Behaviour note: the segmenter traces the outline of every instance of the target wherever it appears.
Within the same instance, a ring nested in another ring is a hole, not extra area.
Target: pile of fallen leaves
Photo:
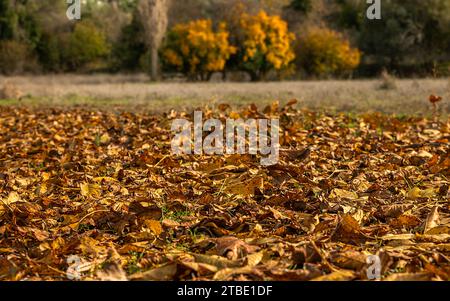
[[[31,109],[4,107],[0,108],[0,280],[64,280],[68,279],[135,280],[367,280],[368,255],[379,255],[383,280],[450,280],[450,202],[449,198],[450,152],[450,120],[440,122],[419,118],[397,117],[378,114],[350,115],[327,115],[295,109],[292,102],[282,109],[275,104],[259,112],[255,105],[233,112],[229,106],[219,106],[217,110],[203,109],[205,118],[262,118],[279,117],[282,131],[280,162],[267,168],[260,165],[260,158],[251,155],[207,156],[171,156],[171,121],[176,118],[193,118],[187,113],[173,111],[163,115],[123,112],[99,112],[80,109]]]

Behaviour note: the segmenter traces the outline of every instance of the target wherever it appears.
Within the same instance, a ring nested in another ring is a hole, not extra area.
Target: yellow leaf
[[[436,196],[436,190],[432,188],[428,188],[430,189],[423,190],[422,193],[422,197],[425,198],[431,198]]]
[[[101,187],[98,185],[96,184],[82,183],[80,185],[81,193],[83,196],[88,197],[92,196],[93,197],[100,197],[101,193]]]
[[[422,273],[399,273],[393,274],[385,278],[384,281],[430,281],[432,276],[431,273],[424,272],[420,272]]]
[[[429,230],[424,234],[428,235],[435,235],[446,234],[450,234],[450,227],[446,226],[440,226],[433,228]]]
[[[415,238],[415,235],[413,234],[389,234],[384,236],[380,239],[385,240],[410,240]]]
[[[163,231],[162,227],[160,222],[155,220],[147,220],[146,219],[145,224],[151,231],[152,232],[157,236],[159,236]]]
[[[352,200],[357,199],[358,199],[358,195],[357,193],[341,189],[336,189],[338,188],[334,189],[333,190],[330,195],[330,198],[336,198],[336,197],[340,198],[344,198]]]
[[[313,281],[348,281],[352,280],[356,277],[354,273],[352,271],[344,270],[339,270],[341,271],[336,271],[330,274],[318,277],[312,280]]]
[[[229,115],[229,116],[231,119],[235,119],[236,120],[240,118],[240,117],[239,113],[235,112],[231,112]]]
[[[14,203],[19,202],[21,201],[20,197],[17,192],[13,192],[15,191],[11,192],[10,192],[6,200],[4,200],[4,203],[7,205],[13,204]]]
[[[107,133],[103,134],[100,138],[100,143],[103,144],[107,144],[109,143],[111,139]]]
[[[114,178],[110,177],[97,177],[93,179],[94,181],[98,182],[102,182],[103,180],[108,181],[114,182],[118,182],[118,180]]]
[[[64,138],[57,134],[56,135],[55,133],[54,138],[57,142],[61,142],[65,140]]]
[[[422,190],[420,188],[416,187],[415,187],[409,191],[407,195],[407,196],[408,199],[412,199],[413,200],[421,197],[422,195]]]
[[[44,181],[48,181],[50,179],[51,175],[51,174],[47,172],[43,172],[42,175],[42,180]]]
[[[407,198],[413,200],[417,199],[418,198],[431,198],[436,196],[437,192],[437,190],[432,188],[429,188],[425,190],[421,190],[420,188],[416,187],[412,188],[407,194]]]
[[[246,258],[248,267],[249,266],[253,266],[251,267],[258,265],[262,260],[264,256],[264,252],[260,252],[256,253],[249,255]]]

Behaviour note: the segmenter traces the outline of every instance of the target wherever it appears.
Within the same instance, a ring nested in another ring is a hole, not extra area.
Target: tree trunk
[[[151,50],[151,78],[153,81],[157,81],[160,79],[159,76],[159,66],[158,61],[159,63],[159,58],[158,49],[155,47],[154,46]]]

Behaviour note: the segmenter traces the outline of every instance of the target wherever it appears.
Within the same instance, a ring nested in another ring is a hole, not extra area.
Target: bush
[[[122,28],[122,32],[118,42],[114,44],[113,51],[113,59],[112,66],[114,70],[137,71],[148,70],[150,69],[144,69],[141,63],[141,58],[146,55],[147,47],[144,42],[142,25],[134,18],[130,24]]]
[[[176,25],[168,34],[167,40],[162,52],[162,57],[165,68],[181,72],[194,80],[208,80],[214,72],[218,72],[224,70],[226,63],[230,56],[236,52],[236,48],[230,45],[229,40],[229,33],[227,32],[225,23],[221,23],[217,31],[214,31],[211,20],[198,20],[187,23]]]
[[[240,37],[237,38],[240,44],[239,55],[240,66],[242,70],[249,73],[253,81],[264,79],[269,71],[274,70],[278,72],[289,69],[295,58],[295,54],[293,50],[292,43],[295,39],[295,35],[289,32],[287,23],[278,16],[269,16],[264,11],[260,11],[257,15],[252,16],[244,13],[241,18],[241,30]]]
[[[386,68],[391,72],[395,72],[404,76],[420,75],[424,71],[429,74],[433,74],[433,67],[434,61],[450,60],[450,0],[430,0],[426,1],[412,0],[409,1],[384,1],[382,11],[383,18],[374,22],[363,17],[358,38],[359,48],[364,52],[366,61],[380,65]],[[412,66],[405,70],[404,66]]]
[[[45,34],[43,34],[41,39],[36,50],[39,57],[40,63],[45,71],[57,72],[61,70],[61,65],[62,61],[61,58],[62,54],[60,36],[56,35]]]
[[[311,12],[313,7],[312,2],[312,0],[292,0],[289,6],[291,8],[295,10],[296,11],[303,12],[301,13],[307,14]]]
[[[62,55],[65,67],[72,71],[86,67],[88,64],[92,66],[108,55],[110,51],[109,46],[103,33],[97,30],[95,26],[90,23],[85,23],[81,22],[76,24],[73,32],[62,39],[62,46],[64,50]]]
[[[394,90],[397,88],[396,79],[394,75],[389,74],[387,70],[383,70],[381,74],[381,81],[378,88],[382,90]]]
[[[29,50],[26,44],[11,40],[6,41],[0,41],[0,73],[8,75],[23,72],[26,66],[27,62],[29,58]]]
[[[12,5],[11,1],[7,0],[0,0],[0,40],[5,39],[10,39],[14,38],[15,32],[17,28],[17,16]]]
[[[296,49],[297,55],[297,66],[310,75],[321,77],[333,75],[340,76],[348,74],[353,70],[359,66],[361,59],[361,53],[358,49],[350,47],[350,42],[337,32],[324,28],[314,28],[299,37]]]

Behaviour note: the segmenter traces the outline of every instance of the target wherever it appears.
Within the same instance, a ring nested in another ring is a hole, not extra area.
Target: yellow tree
[[[312,28],[304,34],[299,36],[297,49],[297,65],[308,74],[320,77],[332,75],[340,75],[347,74],[359,66],[361,59],[361,52],[357,49],[351,47],[350,42],[339,33],[326,28]]]
[[[227,61],[232,54],[236,53],[236,48],[230,45],[229,40],[229,34],[224,23],[219,24],[217,31],[213,30],[212,20],[196,20],[188,23],[175,25],[173,29],[169,32],[166,43],[162,51],[164,63],[166,67],[183,73],[193,80],[209,80],[212,74],[224,70]]]
[[[288,24],[282,20],[280,16],[269,16],[265,11],[261,11],[256,15],[251,15],[244,13],[241,18],[240,31],[237,38],[240,47],[238,56],[240,68],[249,73],[251,77],[252,81],[263,80],[269,71],[274,70],[278,72],[289,69],[292,65],[295,58],[295,54],[292,45],[295,39],[295,35],[288,30]]]

